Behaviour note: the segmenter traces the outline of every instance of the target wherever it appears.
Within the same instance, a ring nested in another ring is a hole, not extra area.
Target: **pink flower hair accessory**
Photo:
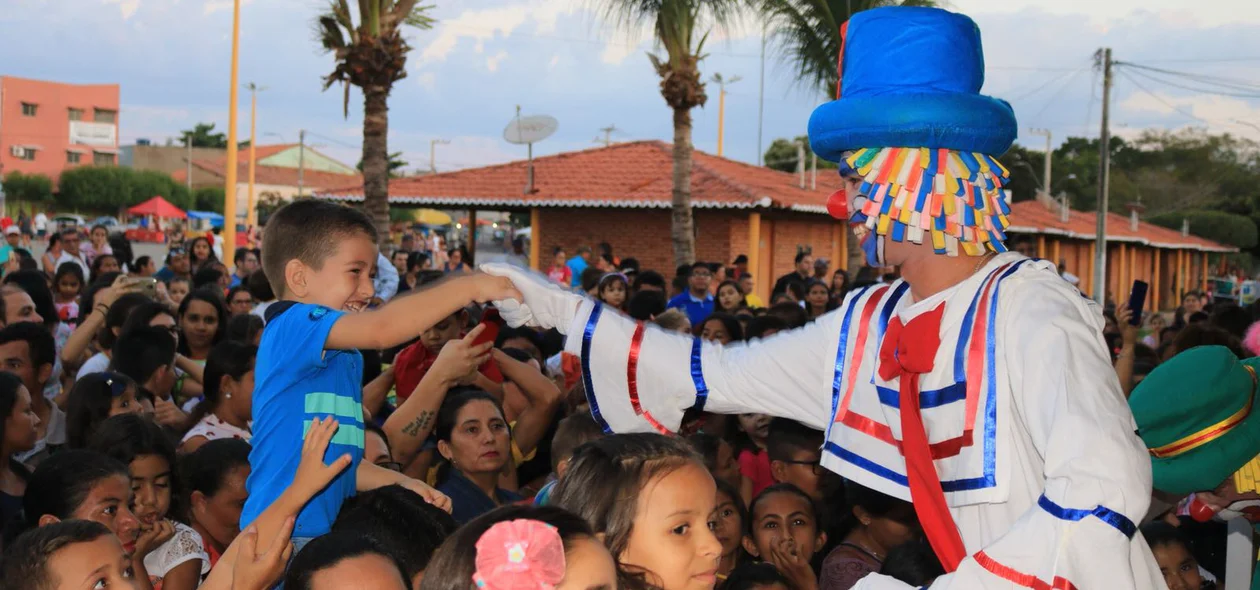
[[[566,569],[563,542],[556,528],[541,521],[529,519],[517,519],[497,523],[489,528],[476,543],[475,571],[473,581],[479,590],[551,590],[563,579]]]

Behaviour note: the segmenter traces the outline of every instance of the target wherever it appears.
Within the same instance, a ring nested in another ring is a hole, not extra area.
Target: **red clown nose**
[[[834,218],[842,220],[848,220],[850,216],[847,195],[845,189],[840,189],[829,196],[826,206],[828,213]]]

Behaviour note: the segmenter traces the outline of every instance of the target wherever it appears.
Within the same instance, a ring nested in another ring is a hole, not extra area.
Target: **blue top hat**
[[[839,161],[843,153],[860,148],[909,147],[944,149],[997,156],[1009,149],[1018,132],[1013,110],[1007,102],[978,94],[984,81],[984,61],[978,26],[968,17],[940,9],[916,7],[884,7],[855,13],[842,30],[840,98],[817,107],[808,123],[812,150],[826,160]]]

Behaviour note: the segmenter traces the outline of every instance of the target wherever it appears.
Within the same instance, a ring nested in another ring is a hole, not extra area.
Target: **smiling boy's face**
[[[333,309],[356,312],[366,309],[375,292],[372,280],[373,270],[377,260],[377,246],[366,233],[355,232],[339,239],[337,248],[333,254],[325,259],[321,267],[317,269],[308,266],[298,260],[291,261],[289,265],[292,269],[286,278],[295,298],[300,301],[324,306]]]

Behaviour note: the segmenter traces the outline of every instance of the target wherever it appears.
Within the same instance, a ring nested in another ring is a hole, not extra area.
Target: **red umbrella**
[[[170,203],[160,196],[156,196],[144,202],[128,209],[128,214],[139,216],[148,216],[150,215],[161,218],[178,218],[182,219],[187,217],[186,213],[182,210]]]

